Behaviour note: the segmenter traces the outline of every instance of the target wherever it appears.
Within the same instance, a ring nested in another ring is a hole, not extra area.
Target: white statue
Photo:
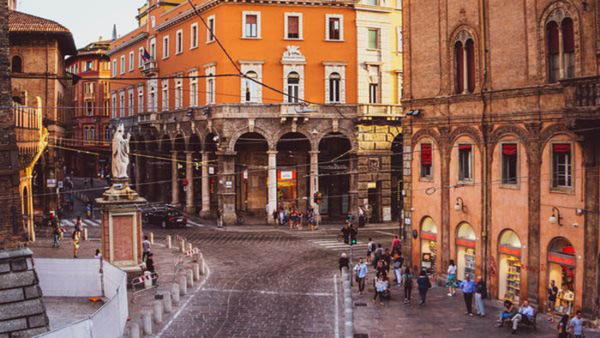
[[[129,152],[129,141],[131,136],[129,133],[125,139],[124,132],[124,128],[123,124],[120,124],[117,129],[112,142],[112,171],[113,179],[128,178]]]

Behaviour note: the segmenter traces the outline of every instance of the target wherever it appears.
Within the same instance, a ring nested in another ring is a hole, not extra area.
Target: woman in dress
[[[448,270],[448,278],[446,284],[446,288],[447,286],[449,291],[448,296],[454,296],[456,292],[457,285],[456,274],[457,269],[455,264],[453,260],[450,260]]]

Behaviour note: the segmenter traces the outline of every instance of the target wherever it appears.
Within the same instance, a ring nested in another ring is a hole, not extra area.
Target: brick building
[[[110,48],[110,41],[100,39],[78,50],[78,54],[67,59],[66,66],[69,73],[79,77],[79,81],[72,87],[73,108],[70,132],[70,139],[74,139],[69,146],[83,151],[66,153],[67,161],[67,167],[78,177],[98,177],[110,172],[110,146],[111,136],[109,108],[109,93],[110,61],[106,53]]]
[[[404,0],[405,69],[403,102],[406,111],[419,112],[404,124],[413,153],[405,154],[412,164],[405,170],[405,183],[409,184],[406,227],[408,252],[414,264],[439,277],[444,277],[450,260],[457,262],[459,280],[467,274],[485,276],[493,298],[519,300],[528,299],[539,305],[545,305],[547,287],[552,279],[561,290],[558,304],[570,308],[583,308],[587,313],[596,315],[599,303],[598,234],[599,201],[598,130],[598,16],[597,2],[548,1],[509,2],[494,0],[438,1],[434,7],[429,2]]]
[[[374,152],[372,148],[361,149],[357,144],[356,118],[376,114],[378,107],[387,113],[382,119],[396,119],[400,111],[385,108],[398,106],[395,94],[384,103],[364,101],[364,109],[358,109],[358,70],[356,62],[359,51],[354,3],[345,1],[330,3],[308,1],[292,5],[284,2],[264,3],[238,3],[193,1],[197,8],[197,14],[186,1],[178,6],[151,0],[138,11],[139,28],[114,41],[110,50],[112,78],[118,80],[111,87],[111,117],[124,121],[133,132],[135,163],[131,174],[139,190],[148,199],[169,202],[207,217],[221,209],[226,222],[234,223],[240,214],[246,219],[264,223],[278,206],[295,206],[304,211],[318,191],[323,197],[318,209],[323,219],[342,220],[367,197],[370,182],[381,188],[378,194],[387,198],[380,203],[390,211],[390,169],[380,164],[389,163],[390,151]],[[386,42],[372,47],[373,62],[382,62],[381,55],[398,57],[397,49],[391,50],[389,40],[395,37],[396,28],[390,23],[375,27],[386,31]],[[377,169],[377,177],[365,178],[359,185],[359,174]],[[234,66],[216,42],[215,34],[233,57]],[[389,147],[399,130],[393,128],[390,141],[378,142]],[[395,80],[378,90],[397,88]],[[198,15],[213,29],[214,35],[205,27]],[[263,87],[252,80],[265,82],[270,87]],[[383,135],[391,131],[384,124]],[[246,78],[238,76],[238,68]],[[391,21],[392,14],[383,17]],[[366,167],[373,161],[373,169]]]

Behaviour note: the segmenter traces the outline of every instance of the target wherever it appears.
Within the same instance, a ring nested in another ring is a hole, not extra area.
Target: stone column
[[[202,187],[201,186],[202,194],[202,208],[200,214],[201,218],[205,218],[209,217],[211,212],[210,207],[210,199],[209,176],[209,156],[208,152],[202,152],[202,175],[201,179]]]
[[[172,151],[172,157],[171,162],[172,170],[171,174],[172,186],[172,196],[171,203],[174,205],[179,205],[179,186],[177,172],[177,164],[178,159],[177,155],[178,155],[176,151]]]
[[[584,163],[585,167],[584,171],[585,185],[584,189],[585,193],[584,234],[584,260],[583,293],[584,297],[582,303],[584,312],[592,317],[595,313],[598,297],[598,283],[597,279],[598,273],[598,257],[599,249],[598,245],[599,231],[599,216],[597,212],[600,205],[600,191],[599,193],[600,180],[598,174],[599,143],[596,136],[588,134],[586,140],[583,144]]]
[[[219,192],[219,210],[223,221],[223,225],[231,225],[235,224],[237,219],[235,199],[236,195],[235,188],[235,166],[236,152],[232,151],[226,151],[222,152],[218,152],[219,160],[219,183],[220,187]]]
[[[314,201],[314,195],[319,189],[319,151],[309,151],[310,157],[310,203],[313,207],[318,220],[319,211],[319,207]]]
[[[189,213],[195,213],[194,200],[194,188],[193,165],[193,151],[186,151],[186,179],[188,183],[186,187],[186,196],[185,211]]]
[[[274,224],[275,221],[272,216],[273,212],[277,209],[278,205],[277,190],[277,160],[276,162],[277,155],[277,151],[271,150],[267,152],[268,156],[268,212],[267,219],[269,224]]]
[[[529,143],[528,156],[528,166],[529,178],[527,182],[529,191],[528,216],[528,247],[524,252],[527,256],[528,267],[527,272],[527,294],[522,296],[535,306],[541,304],[539,297],[540,273],[539,269],[541,261],[540,256],[540,230],[541,186],[540,179],[542,146],[538,139],[541,126],[532,124],[528,129],[531,131],[530,139],[534,140]]]
[[[558,40],[559,50],[559,79],[564,79],[565,77],[565,68],[564,55],[563,34],[562,27],[558,26],[559,37],[558,35],[559,41]]]
[[[468,75],[468,55],[466,43],[463,46],[463,94],[467,94],[469,89],[468,88],[468,80],[469,82]]]

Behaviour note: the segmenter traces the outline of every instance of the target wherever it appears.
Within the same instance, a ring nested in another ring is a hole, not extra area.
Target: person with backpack
[[[402,283],[402,267],[404,259],[403,258],[401,254],[397,254],[395,255],[394,264],[394,271],[396,278],[396,284],[399,288],[400,287]]]
[[[420,296],[421,302],[420,300],[420,305],[424,305],[426,301],[426,296],[428,291],[432,286],[430,281],[425,271],[426,270],[421,270],[420,274],[417,280],[418,288]]]
[[[412,276],[409,267],[406,267],[404,271],[403,279],[404,291],[404,304],[410,304],[411,294],[413,286]]]
[[[377,244],[377,248],[374,253],[374,258],[372,261],[373,268],[377,266],[379,261],[382,257],[384,252],[381,244]]]
[[[398,235],[394,235],[394,239],[392,240],[390,249],[392,257],[393,256],[397,254],[401,254],[401,242]]]

